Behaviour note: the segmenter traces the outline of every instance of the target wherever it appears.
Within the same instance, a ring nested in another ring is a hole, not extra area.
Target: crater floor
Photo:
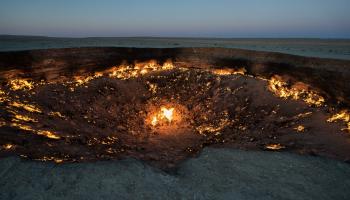
[[[291,86],[276,77],[270,80],[246,75],[244,70],[216,69],[209,70],[190,68],[177,68],[170,64],[158,65],[149,63],[144,65],[126,66],[116,67],[89,75],[83,75],[51,82],[14,79],[2,83],[0,90],[0,156],[19,155],[26,158],[45,161],[66,162],[74,162],[130,158],[136,158],[163,169],[173,169],[186,158],[196,156],[205,146],[222,147],[231,147],[239,149],[285,151],[324,156],[345,160],[350,158],[350,150],[349,137],[342,123],[330,123],[331,114],[322,97],[302,82]],[[172,111],[171,121],[159,115],[163,107]]]

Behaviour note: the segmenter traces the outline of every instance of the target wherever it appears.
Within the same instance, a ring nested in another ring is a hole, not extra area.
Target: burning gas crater
[[[0,88],[0,157],[15,154],[27,158],[46,161],[67,162],[108,159],[119,159],[132,156],[163,168],[171,168],[184,159],[194,155],[206,146],[212,145],[216,146],[221,145],[247,149],[266,149],[275,150],[284,149],[301,153],[310,153],[324,155],[332,156],[336,155],[343,159],[348,154],[327,149],[328,138],[343,140],[346,135],[340,129],[350,131],[349,112],[343,111],[331,117],[327,112],[329,108],[324,107],[325,99],[309,86],[302,83],[292,85],[285,83],[281,77],[275,76],[268,80],[247,75],[244,68],[234,69],[201,69],[177,68],[170,61],[160,64],[154,61],[140,63],[126,64],[88,75],[84,74],[71,78],[64,78],[53,82],[18,79],[13,79],[3,83]],[[343,121],[346,127],[339,123],[328,123],[328,122]],[[304,140],[304,134],[309,138]]]

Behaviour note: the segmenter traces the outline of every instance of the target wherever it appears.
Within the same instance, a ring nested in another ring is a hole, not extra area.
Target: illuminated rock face
[[[16,154],[33,159],[46,161],[65,162],[123,158],[128,156],[144,160],[163,168],[173,167],[185,158],[197,154],[203,147],[211,145],[220,146],[229,146],[246,149],[280,150],[291,151],[306,154],[317,154],[344,159],[349,158],[350,146],[346,139],[348,122],[346,113],[331,117],[337,107],[331,107],[328,93],[309,83],[293,82],[291,77],[272,75],[268,77],[256,76],[243,66],[233,67],[195,68],[189,63],[176,62],[169,58],[163,58],[161,62],[156,60],[123,62],[118,65],[87,71],[76,72],[69,76],[65,75],[60,79],[41,79],[35,76],[25,78],[6,72],[0,86],[0,132],[0,156]]]

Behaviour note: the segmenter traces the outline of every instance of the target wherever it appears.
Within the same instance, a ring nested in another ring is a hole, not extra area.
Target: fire
[[[199,133],[199,134],[204,135],[207,133],[215,133],[216,135],[220,134],[220,131],[224,129],[226,127],[231,124],[231,123],[228,118],[224,118],[223,120],[222,118],[218,124],[211,124],[211,123],[198,126],[196,129]]]
[[[156,116],[155,115],[152,119],[151,124],[154,126],[156,126],[158,122],[158,120]]]
[[[289,87],[288,83],[287,83],[283,81],[277,76],[276,77],[272,77],[269,81],[269,87],[268,85],[269,90],[279,97],[287,99],[287,98],[291,98],[295,100],[299,100],[300,99],[307,103],[307,104],[316,106],[318,107],[323,105],[325,101],[325,99],[321,96],[316,93],[316,92],[308,90],[305,86],[304,84],[294,85],[291,87]]]
[[[58,164],[61,163],[67,159],[63,158],[58,158],[51,156],[42,156],[44,157],[40,158],[35,159],[35,160],[47,162],[48,161],[52,161]]]
[[[169,60],[162,64],[159,63],[155,60],[151,60],[144,62],[136,62],[133,64],[124,63],[120,65],[111,67],[103,71],[96,72],[93,74],[87,75],[75,76],[73,81],[68,81],[63,84],[70,86],[69,90],[73,92],[75,89],[75,87],[83,86],[87,87],[86,84],[95,79],[107,76],[111,78],[115,78],[123,80],[140,77],[149,73],[157,71],[161,71],[174,69],[175,65]],[[34,83],[21,79],[15,79],[9,83],[12,90],[28,89],[29,90],[34,88]]]
[[[15,80],[10,80],[9,84],[8,85],[10,86],[11,90],[15,90],[13,91],[20,90],[30,90],[34,88],[34,83],[30,81],[23,79],[13,79]]]
[[[41,135],[51,139],[60,139],[60,137],[54,133],[50,131],[44,130],[40,130],[36,133],[39,135]]]
[[[271,150],[280,150],[285,148],[286,147],[278,143],[276,144],[269,144],[265,146],[266,149]]]
[[[64,119],[65,119],[65,115],[64,117],[60,112],[52,112],[52,111],[48,113],[49,116],[58,117]]]
[[[168,61],[162,64],[162,65],[158,63],[158,62],[154,60],[149,60],[151,61],[144,62],[140,62],[136,63],[133,65],[126,65],[126,64],[118,66],[115,66],[108,70],[107,70],[109,77],[117,78],[120,79],[124,80],[134,78],[145,75],[152,72],[159,71],[170,70],[174,68],[176,68],[175,67],[171,61]]]
[[[218,75],[224,76],[229,75],[235,75],[239,74],[241,75],[245,75],[246,71],[246,69],[244,68],[234,69],[230,69],[227,68],[223,69],[215,69],[211,70],[212,73]]]
[[[336,114],[335,114],[327,120],[327,122],[331,122],[340,121],[340,120],[346,123],[347,127],[342,129],[343,131],[347,131],[350,132],[350,112],[347,110],[342,110],[342,111]]]
[[[294,128],[294,130],[296,130],[298,132],[304,132],[305,131],[305,127],[302,125],[300,125]]]
[[[163,116],[170,122],[171,122],[173,118],[173,114],[174,108],[170,108],[168,109],[164,107],[162,107],[161,110],[163,112]]]
[[[10,106],[18,108],[21,108],[29,112],[34,112],[39,113],[43,112],[36,106],[31,104],[26,104],[19,102],[12,102],[11,101]]]
[[[5,102],[7,100],[6,93],[2,90],[0,88],[0,103]]]
[[[30,126],[19,123],[13,122],[15,123],[11,123],[10,126],[16,128],[26,131],[29,131],[34,132],[35,130]]]
[[[156,85],[158,84],[153,84],[147,81],[147,84],[149,88],[149,91],[153,92],[151,93],[153,94],[157,93],[158,86]]]
[[[74,77],[75,81],[75,85],[76,87],[79,86],[83,85],[89,82],[90,82],[90,81],[103,76],[103,73],[98,72],[96,73],[92,76],[78,76]]]
[[[35,119],[25,115],[15,114],[13,119],[11,120],[17,122],[23,121],[26,122],[39,122]]]
[[[152,116],[151,121],[152,122],[150,122],[152,126],[155,126],[159,124],[166,123],[164,122],[170,123],[172,122],[174,118],[174,114],[175,108],[171,107],[172,108],[168,108],[164,106],[163,105],[160,109],[160,111],[156,113],[156,114]]]
[[[4,148],[2,149],[9,150],[15,147],[14,146],[13,144],[5,144],[2,146]]]

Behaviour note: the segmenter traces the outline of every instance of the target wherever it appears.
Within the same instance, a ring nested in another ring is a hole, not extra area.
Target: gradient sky
[[[37,35],[72,37],[101,36],[144,36],[207,37],[307,37],[330,38],[350,38],[350,0],[0,0],[0,34]]]

